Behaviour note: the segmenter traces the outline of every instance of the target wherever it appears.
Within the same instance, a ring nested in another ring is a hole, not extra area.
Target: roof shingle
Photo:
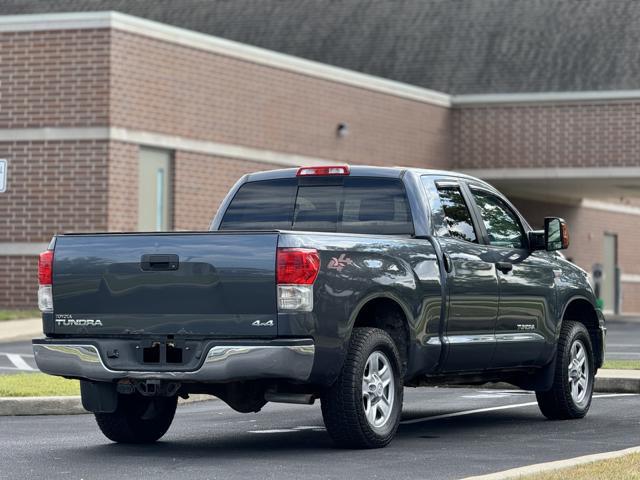
[[[631,0],[220,0],[3,0],[0,4],[0,15],[26,13],[113,10],[313,60],[453,94],[640,89],[640,1]]]

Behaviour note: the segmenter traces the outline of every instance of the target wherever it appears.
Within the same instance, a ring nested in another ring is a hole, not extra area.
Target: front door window
[[[524,233],[520,222],[517,216],[507,205],[502,199],[488,192],[482,190],[472,189],[472,193],[481,215],[483,223],[487,232],[489,243],[493,246],[521,249],[526,246]]]

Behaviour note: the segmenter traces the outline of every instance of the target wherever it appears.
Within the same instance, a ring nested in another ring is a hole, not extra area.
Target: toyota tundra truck
[[[230,191],[206,232],[57,234],[39,260],[39,299],[45,337],[32,342],[38,369],[53,375],[80,380],[83,407],[94,414],[100,429],[111,441],[129,443],[154,442],[165,434],[173,420],[178,398],[200,393],[214,395],[239,412],[257,412],[268,402],[312,404],[319,399],[327,432],[339,447],[380,448],[391,442],[400,422],[404,387],[502,382],[535,391],[540,410],[550,420],[584,418],[590,406],[595,374],[605,358],[605,322],[585,272],[557,251],[569,246],[567,224],[560,218],[544,218],[544,230],[534,230],[506,198],[486,182],[458,173],[408,168],[330,166],[280,170],[247,174]]]

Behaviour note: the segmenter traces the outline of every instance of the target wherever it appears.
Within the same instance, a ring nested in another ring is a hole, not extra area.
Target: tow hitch
[[[137,391],[140,394],[147,397],[170,397],[176,395],[180,388],[181,384],[177,382],[170,382],[150,379],[150,380],[139,381],[123,380],[117,384],[117,392],[124,395],[132,394]]]

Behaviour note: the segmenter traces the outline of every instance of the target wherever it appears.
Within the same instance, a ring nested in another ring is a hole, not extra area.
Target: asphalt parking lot
[[[128,446],[112,444],[100,434],[91,415],[35,417],[0,417],[0,444],[3,448],[3,463],[0,478],[39,477],[90,478],[94,477],[119,478],[123,475],[146,478],[155,475],[168,476],[175,472],[195,478],[330,478],[356,477],[387,478],[402,470],[404,478],[459,478],[531,464],[620,449],[637,445],[640,425],[640,395],[597,395],[587,418],[581,421],[549,422],[541,415],[531,393],[514,390],[495,390],[430,388],[426,389],[407,389],[402,423],[397,438],[387,449],[374,451],[343,451],[334,449],[324,429],[318,405],[311,407],[270,404],[260,414],[242,415],[234,412],[219,400],[181,406],[171,429],[161,442],[152,446]],[[615,321],[608,324],[608,359],[640,359],[640,321]],[[36,371],[29,341],[0,343],[0,373]]]
[[[640,360],[640,319],[634,318],[620,319],[613,319],[607,322],[607,358],[614,360]]]
[[[447,479],[498,471],[519,466],[636,446],[640,424],[640,395],[597,395],[587,418],[576,421],[550,422],[540,414],[532,394],[524,392],[469,389],[407,389],[402,423],[396,439],[387,449],[364,451],[335,450],[324,430],[319,406],[267,405],[261,413],[243,415],[234,412],[220,401],[210,401],[180,406],[171,430],[158,444],[144,446],[116,445],[100,435],[92,415],[33,417],[0,417],[0,444],[2,448],[1,478],[168,478],[178,474],[181,478],[242,479],[250,478],[287,479],[397,478],[400,471],[403,479]]]

